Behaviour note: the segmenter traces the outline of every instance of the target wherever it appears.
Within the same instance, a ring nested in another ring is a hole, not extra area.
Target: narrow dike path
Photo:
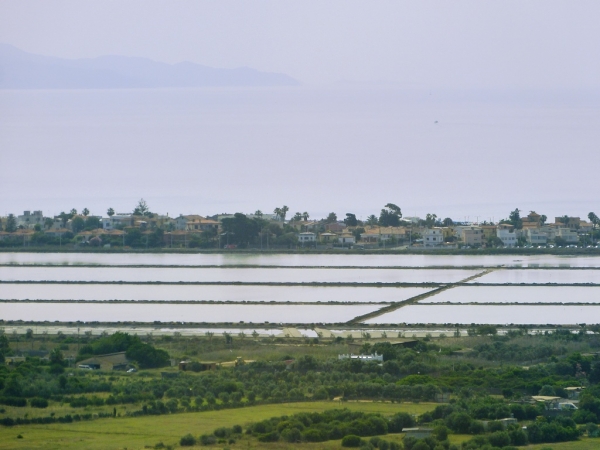
[[[378,310],[359,316],[358,316],[347,322],[348,325],[355,325],[365,321],[399,309],[405,306],[411,305],[429,297],[434,296],[444,291],[455,287],[491,273],[494,269],[490,268],[457,282],[445,285],[423,294],[418,295],[402,301],[395,302]]]

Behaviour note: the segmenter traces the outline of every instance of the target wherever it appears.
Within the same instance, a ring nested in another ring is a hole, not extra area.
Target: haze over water
[[[433,213],[458,220],[500,220],[516,207],[549,215],[585,215],[599,205],[593,180],[598,178],[600,153],[594,148],[600,140],[600,99],[592,92],[473,91],[407,90],[392,86],[366,87],[342,85],[334,87],[111,90],[0,91],[1,213],[42,209],[46,215],[87,206],[93,214],[104,214],[109,206],[120,212],[130,212],[140,196],[146,198],[153,211],[171,214],[272,211],[275,206],[288,205],[291,211],[307,211],[315,218],[334,210],[340,216],[352,211],[364,219],[390,201],[400,205],[405,216]]]

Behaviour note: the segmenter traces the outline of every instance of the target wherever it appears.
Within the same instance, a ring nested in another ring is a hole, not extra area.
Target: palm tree
[[[302,216],[305,222],[306,221],[307,221],[309,217],[310,217],[308,212],[304,212],[303,211]]]
[[[88,208],[84,208],[82,212],[83,215],[87,217],[89,215],[89,211]]]
[[[262,218],[263,214],[261,210],[256,210],[258,211],[255,211],[254,215],[259,218]]]
[[[276,219],[279,220],[282,216],[282,209],[278,207],[276,207],[273,212],[276,216]]]
[[[288,210],[289,212],[289,207],[285,205],[281,208],[281,213],[282,221],[286,222],[285,221],[285,220]]]
[[[109,208],[107,211],[107,215],[110,217],[112,217],[115,213],[114,209],[113,208]]]
[[[588,213],[588,218],[592,224],[592,231],[591,235],[592,239],[591,241],[593,246],[594,240],[594,231],[600,222],[600,218],[593,212]]]
[[[291,219],[294,221],[301,221],[303,217],[301,213],[300,212],[296,212],[293,218]]]

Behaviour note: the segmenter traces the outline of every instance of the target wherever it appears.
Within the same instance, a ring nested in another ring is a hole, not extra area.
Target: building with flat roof
[[[107,371],[112,370],[126,370],[131,364],[127,358],[125,352],[118,352],[109,354],[99,355],[83,360],[78,363],[78,367],[82,368]]]
[[[316,242],[316,234],[312,232],[302,232],[298,234],[298,242],[301,244],[308,244]]]
[[[547,234],[542,231],[538,229],[530,228],[525,231],[525,237],[528,244],[535,245],[546,245],[548,238]]]
[[[506,224],[498,225],[497,232],[497,236],[502,242],[505,247],[515,247],[518,243],[518,238],[513,226]]]
[[[444,241],[444,234],[442,228],[434,227],[435,228],[425,229],[423,233],[423,247],[439,247],[443,245]]]

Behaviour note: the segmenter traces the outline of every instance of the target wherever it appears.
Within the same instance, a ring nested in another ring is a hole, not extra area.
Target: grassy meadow
[[[237,424],[244,426],[250,423],[277,416],[288,415],[303,412],[319,412],[329,409],[341,408],[392,415],[398,412],[407,412],[411,414],[421,414],[434,408],[436,404],[426,403],[343,402],[323,401],[265,405],[235,409],[192,413],[183,413],[157,416],[125,417],[104,419],[66,424],[32,425],[9,427],[0,427],[0,449],[126,449],[139,449],[153,447],[161,441],[166,445],[176,445],[184,434],[191,433],[196,437],[202,434],[211,432],[218,427],[230,427]],[[241,440],[227,447],[233,448],[266,448],[273,449],[296,448],[317,449],[340,448],[340,441],[310,444],[260,443],[254,439],[245,437]],[[223,443],[216,446],[202,448],[224,448]]]

